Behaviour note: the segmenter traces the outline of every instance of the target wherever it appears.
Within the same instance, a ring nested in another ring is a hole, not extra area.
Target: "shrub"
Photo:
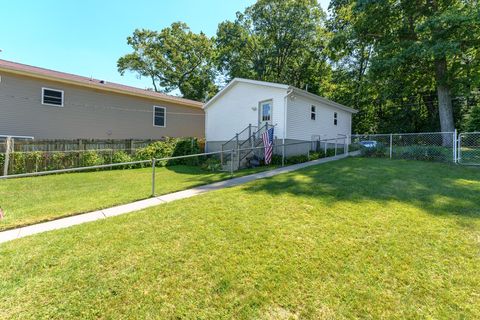
[[[104,163],[104,160],[102,156],[101,156],[96,152],[92,150],[88,150],[90,151],[86,151],[81,154],[81,163],[83,167],[86,167],[100,165]]]
[[[362,146],[360,147],[361,155],[365,157],[384,157],[387,155],[386,151],[387,151],[386,147],[381,143],[377,143],[375,147],[368,147]]]
[[[54,152],[51,158],[51,165],[53,168],[54,169],[65,169],[66,167],[65,163],[66,155],[65,153],[61,152],[56,152],[55,154]]]
[[[1,153],[0,154],[0,168],[1,172],[0,174],[3,174],[4,167],[5,161],[5,154]]]
[[[400,152],[400,157],[406,159],[427,161],[444,160],[448,159],[448,155],[445,154],[445,151],[450,152],[442,147],[436,146],[427,146],[415,145],[413,146],[403,147]]]
[[[167,138],[164,140],[155,142],[143,148],[138,149],[135,156],[135,160],[150,160],[153,158],[157,159],[175,156],[180,156],[201,153],[201,149],[197,139],[193,138],[185,138],[181,139]],[[176,165],[180,164],[193,165],[199,165],[201,161],[200,157],[194,157],[190,158],[167,161],[161,161],[157,163],[160,165]]]
[[[310,160],[316,160],[321,158],[325,158],[323,157],[325,156],[323,151],[320,151],[316,152],[311,152],[309,156]]]
[[[116,151],[112,156],[112,163],[119,163],[132,162],[132,158],[130,155],[123,151]]]
[[[331,157],[335,156],[335,148],[328,148],[326,153],[326,157]]]
[[[116,151],[112,156],[112,163],[119,163],[132,162],[133,160],[131,156],[123,151]],[[132,165],[125,165],[121,166],[118,166],[113,168],[122,169],[126,169],[131,168],[134,166]]]
[[[173,153],[172,157],[180,156],[197,154],[202,153],[197,139],[195,138],[186,138],[184,139],[178,139],[175,144]],[[192,157],[190,158],[180,159],[169,161],[168,165],[192,165],[197,166],[201,162],[199,157]]]
[[[202,165],[202,169],[209,171],[218,171],[222,169],[221,161],[219,159],[215,158],[212,157],[205,160]]]
[[[296,164],[306,162],[309,160],[307,156],[308,155],[294,155],[296,156],[291,156],[286,158],[285,162],[287,163],[285,164]]]

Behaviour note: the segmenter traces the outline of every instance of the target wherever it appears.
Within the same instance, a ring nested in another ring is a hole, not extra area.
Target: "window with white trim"
[[[153,125],[157,127],[166,127],[166,109],[165,107],[155,106],[153,108]]]
[[[338,116],[337,112],[334,112],[334,125],[337,126],[338,124]]]
[[[311,108],[311,120],[316,120],[316,106],[312,105]]]
[[[42,104],[45,105],[55,106],[62,107],[64,106],[64,91],[60,90],[53,89],[47,88],[42,88]]]

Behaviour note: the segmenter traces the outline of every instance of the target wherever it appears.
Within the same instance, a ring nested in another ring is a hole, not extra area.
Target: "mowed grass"
[[[118,170],[74,173],[4,180],[0,180],[0,206],[5,212],[5,218],[0,221],[0,230],[8,229],[27,225],[80,213],[101,209],[150,197],[152,193],[152,169],[147,167],[142,169]],[[181,190],[230,178],[230,174],[225,172],[209,172],[193,166],[179,166],[156,168],[156,194],[160,195]],[[245,170],[235,173],[235,175],[242,175],[254,172],[251,170]]]
[[[0,318],[11,319],[133,319],[146,318],[169,319],[421,319],[480,319],[480,313],[480,170],[443,164],[375,159],[346,159],[163,205],[143,211],[22,239],[0,245]]]

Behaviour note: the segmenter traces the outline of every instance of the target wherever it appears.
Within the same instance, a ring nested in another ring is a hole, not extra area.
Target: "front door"
[[[263,127],[266,123],[271,124],[272,124],[272,118],[273,104],[272,100],[267,100],[269,101],[264,101],[260,103],[259,114],[259,127]]]

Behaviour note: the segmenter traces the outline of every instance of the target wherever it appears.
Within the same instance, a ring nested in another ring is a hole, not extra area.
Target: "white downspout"
[[[294,91],[292,89],[288,89],[286,96],[284,98],[284,117],[283,130],[283,134],[282,145],[283,143],[282,152],[282,159],[286,158],[285,157],[285,141],[287,137],[287,113],[288,99],[289,95]]]

